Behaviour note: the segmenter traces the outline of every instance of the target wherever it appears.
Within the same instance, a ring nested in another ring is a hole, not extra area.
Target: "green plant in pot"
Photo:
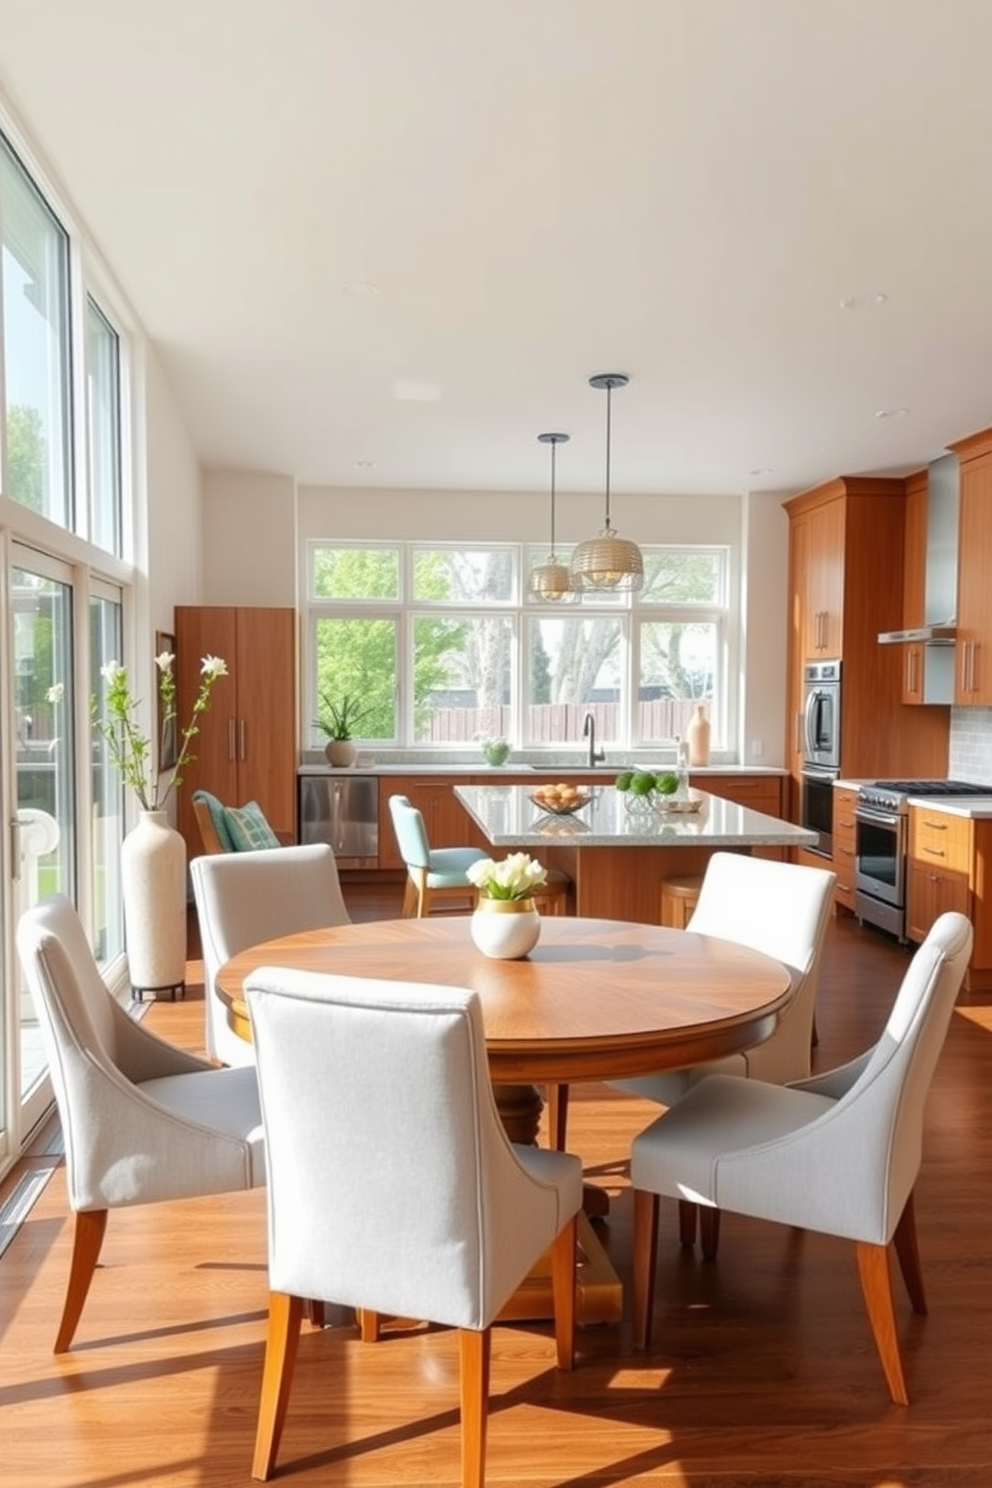
[[[354,764],[358,752],[353,742],[353,735],[358,724],[373,711],[370,706],[362,706],[359,699],[347,694],[338,702],[322,692],[320,696],[321,712],[313,724],[326,735],[328,741],[324,751],[329,763],[335,766],[348,766]]]

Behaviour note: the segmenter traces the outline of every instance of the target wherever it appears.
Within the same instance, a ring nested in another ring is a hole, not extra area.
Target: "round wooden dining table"
[[[247,975],[262,965],[342,975],[457,986],[477,991],[481,1002],[492,1082],[499,1087],[611,1079],[704,1063],[759,1043],[773,1031],[779,1011],[790,999],[790,972],[773,958],[733,943],[666,927],[591,918],[543,917],[539,943],[521,960],[491,960],[474,947],[467,915],[435,918],[368,922],[301,933],[253,946],[224,964],[217,977],[217,992],[227,1005],[230,1024],[245,1039],[252,1037],[243,986]],[[507,1123],[513,1140],[532,1141],[537,1132],[511,1120]]]
[[[613,1079],[699,1063],[737,1052],[768,1038],[791,994],[791,975],[784,965],[765,955],[729,942],[667,927],[594,918],[542,917],[539,943],[519,961],[487,959],[472,942],[468,915],[360,923],[305,932],[254,945],[224,964],[215,982],[234,1030],[250,1041],[251,1031],[243,984],[252,972],[264,966],[340,975],[455,986],[475,990],[481,1001],[491,1078],[500,1115],[512,1141],[535,1142],[542,1108],[538,1084],[553,1088],[577,1081]],[[578,1313],[581,1322],[616,1322],[622,1313],[621,1287],[605,1251],[580,1215]],[[549,1275],[539,1270],[528,1279],[504,1317],[548,1317],[551,1300]]]

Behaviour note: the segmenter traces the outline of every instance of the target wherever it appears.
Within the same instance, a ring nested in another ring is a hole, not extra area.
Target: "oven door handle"
[[[804,713],[804,726],[805,752],[808,759],[814,759],[818,749],[817,738],[817,730],[815,721],[822,694],[818,689],[812,689],[807,695]]]
[[[867,823],[896,829],[904,819],[902,815],[882,812],[869,808],[858,806],[855,811],[855,820]]]

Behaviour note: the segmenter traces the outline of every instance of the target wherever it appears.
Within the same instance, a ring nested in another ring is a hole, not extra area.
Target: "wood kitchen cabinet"
[[[790,524],[787,759],[790,770],[789,816],[800,820],[802,749],[803,668],[828,654],[841,660],[840,731],[840,771],[851,778],[938,777],[947,775],[948,729],[946,708],[903,707],[903,647],[879,645],[878,633],[902,627],[904,598],[904,536],[907,506],[906,481],[899,479],[840,477],[785,502]]]
[[[906,479],[906,493],[904,545],[902,628],[913,629],[923,625],[925,614],[925,587],[927,543],[928,497],[928,473],[925,469]],[[899,647],[902,657],[902,703],[921,706],[924,700],[924,649],[921,642],[912,642]]]
[[[950,909],[970,916],[974,930],[974,947],[964,983],[966,991],[992,991],[992,885],[989,881],[988,866],[992,858],[992,819],[969,818],[928,805],[910,807],[907,871],[907,899],[906,934],[910,940],[922,942],[938,915]]]
[[[835,786],[833,794],[833,868],[837,878],[834,895],[835,903],[843,906],[853,914],[855,911],[856,826],[855,815],[859,792],[854,788]]]
[[[293,608],[182,606],[175,609],[178,717],[181,723],[190,718],[199,683],[201,657],[211,654],[224,658],[229,674],[215,685],[208,710],[200,716],[193,751],[196,757],[186,770],[179,795],[178,822],[190,856],[201,855],[203,848],[192,807],[192,792],[202,787],[230,806],[256,800],[282,842],[296,841],[296,761],[297,692],[296,620]]]
[[[992,584],[989,579],[992,556],[992,430],[986,430],[949,446],[958,454],[960,462],[960,486],[955,703],[973,706],[992,706]]]

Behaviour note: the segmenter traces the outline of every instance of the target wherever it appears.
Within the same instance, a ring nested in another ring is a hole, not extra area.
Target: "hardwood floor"
[[[718,1260],[709,1264],[678,1246],[674,1206],[663,1208],[654,1352],[633,1354],[628,1323],[582,1329],[575,1373],[557,1374],[549,1326],[498,1326],[494,1336],[488,1471],[489,1488],[595,1488],[606,1484],[847,1488],[985,1488],[992,1470],[992,1261],[992,1005],[987,997],[958,1006],[932,1089],[916,1212],[930,1314],[915,1318],[900,1293],[899,1328],[911,1406],[891,1405],[863,1311],[852,1245],[725,1214]],[[66,1272],[70,1230],[60,1166],[0,1262],[0,1481],[12,1488],[109,1488],[138,1483],[164,1488],[217,1488],[248,1483],[261,1368],[266,1298],[264,1196],[261,1192],[115,1212],[73,1351],[57,1360],[51,1352]],[[456,1340],[446,1331],[421,1329],[363,1346],[351,1325],[304,1332],[280,1459],[285,1481],[334,1488],[455,1487],[459,1481]],[[908,957],[883,937],[846,919],[831,926],[818,1008],[817,1068],[836,1064],[876,1038]],[[573,1088],[568,1139],[613,1201],[601,1234],[622,1277],[629,1276],[630,1209],[625,1160],[631,1138],[657,1108],[594,1086]],[[186,1001],[149,1007],[150,1027],[190,1047],[202,1047],[202,969],[192,961]],[[364,902],[347,890],[356,919],[394,913],[391,897]],[[54,1159],[40,1155],[21,1167],[51,1167]]]

